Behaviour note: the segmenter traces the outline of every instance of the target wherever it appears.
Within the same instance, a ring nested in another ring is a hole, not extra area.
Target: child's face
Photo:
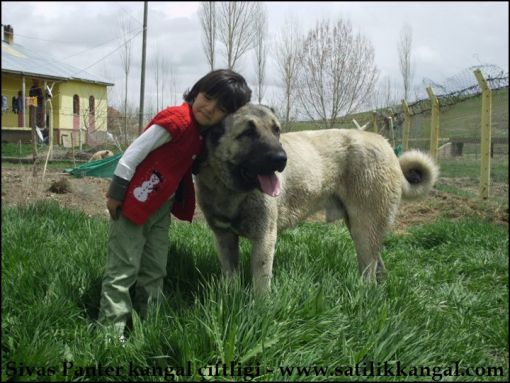
[[[195,118],[199,125],[205,127],[211,126],[216,124],[223,120],[227,115],[227,111],[223,108],[219,104],[217,99],[209,97],[205,92],[199,92],[194,101],[192,105],[192,111]]]

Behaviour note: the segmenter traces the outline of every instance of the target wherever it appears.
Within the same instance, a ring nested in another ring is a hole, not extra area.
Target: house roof
[[[106,85],[114,85],[97,76],[68,64],[55,60],[43,53],[39,53],[15,43],[12,44],[2,41],[1,60],[1,71],[5,72],[37,77],[50,78],[61,80],[72,80],[88,82]]]

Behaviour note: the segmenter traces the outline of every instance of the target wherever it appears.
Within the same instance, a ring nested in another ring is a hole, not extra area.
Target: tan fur
[[[269,109],[248,104],[225,121],[224,132],[216,145],[207,145],[208,154],[197,179],[199,203],[209,224],[215,235],[218,254],[224,271],[229,274],[237,269],[239,261],[239,235],[248,238],[252,245],[251,265],[255,291],[259,294],[266,292],[270,287],[274,250],[278,232],[296,225],[315,212],[325,209],[328,220],[344,218],[354,242],[361,274],[369,278],[381,278],[386,270],[379,254],[385,234],[390,228],[396,214],[401,198],[417,198],[426,195],[433,186],[438,175],[438,169],[428,155],[417,151],[406,152],[398,159],[387,141],[380,135],[359,130],[341,129],[295,132],[281,135],[281,143],[287,155],[287,164],[283,172],[277,174],[281,183],[282,191],[279,197],[270,197],[259,190],[243,191],[236,190],[229,172],[229,166],[235,163],[240,154],[256,141],[278,140],[277,136],[268,131],[277,119]],[[246,120],[255,121],[259,138],[248,140],[236,138],[248,126]],[[403,170],[418,169],[424,175],[421,183],[411,185],[404,176]]]
[[[90,159],[89,162],[91,161],[103,159],[108,157],[112,157],[114,155],[112,151],[108,150],[102,150],[94,153]]]

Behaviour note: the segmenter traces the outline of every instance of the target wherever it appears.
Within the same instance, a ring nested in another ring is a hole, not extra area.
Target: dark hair
[[[248,86],[243,76],[229,69],[218,69],[210,72],[199,80],[191,89],[185,92],[183,96],[185,101],[192,104],[199,92],[204,92],[210,97],[218,99],[221,107],[232,113],[250,101],[251,97],[251,90]]]

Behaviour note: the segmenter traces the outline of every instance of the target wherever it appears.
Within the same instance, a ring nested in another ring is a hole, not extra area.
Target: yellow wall
[[[12,112],[12,97],[17,95],[19,90],[21,90],[21,80],[17,79],[13,76],[2,73],[1,79],[2,85],[2,96],[7,96],[8,108],[9,108],[7,112],[2,114],[2,127],[18,127],[18,115]]]
[[[103,85],[77,81],[47,80],[47,84],[50,88],[54,84],[52,89],[53,97],[46,105],[46,111],[50,116],[50,124],[53,128],[62,131],[73,131],[73,96],[78,94],[80,101],[80,128],[88,128],[89,124],[89,97],[93,95],[95,102],[95,132],[107,132],[107,86]],[[18,127],[18,115],[12,112],[12,97],[18,93],[22,88],[22,75],[2,73],[2,95],[7,97],[9,110],[2,114],[2,128],[9,128]],[[33,79],[27,77],[25,91],[27,96],[32,83]],[[29,122],[28,113],[25,113],[25,127],[28,129]],[[41,86],[45,83],[41,78],[39,82]]]
[[[85,128],[88,124],[89,97],[92,96],[95,98],[95,110],[96,130],[106,132],[107,128],[107,87],[102,85],[72,81],[58,84],[58,88],[56,93],[54,87],[54,96],[57,100],[56,102],[60,111],[58,119],[54,121],[54,127],[61,129],[73,129],[73,96],[78,95],[80,99],[80,127]]]

